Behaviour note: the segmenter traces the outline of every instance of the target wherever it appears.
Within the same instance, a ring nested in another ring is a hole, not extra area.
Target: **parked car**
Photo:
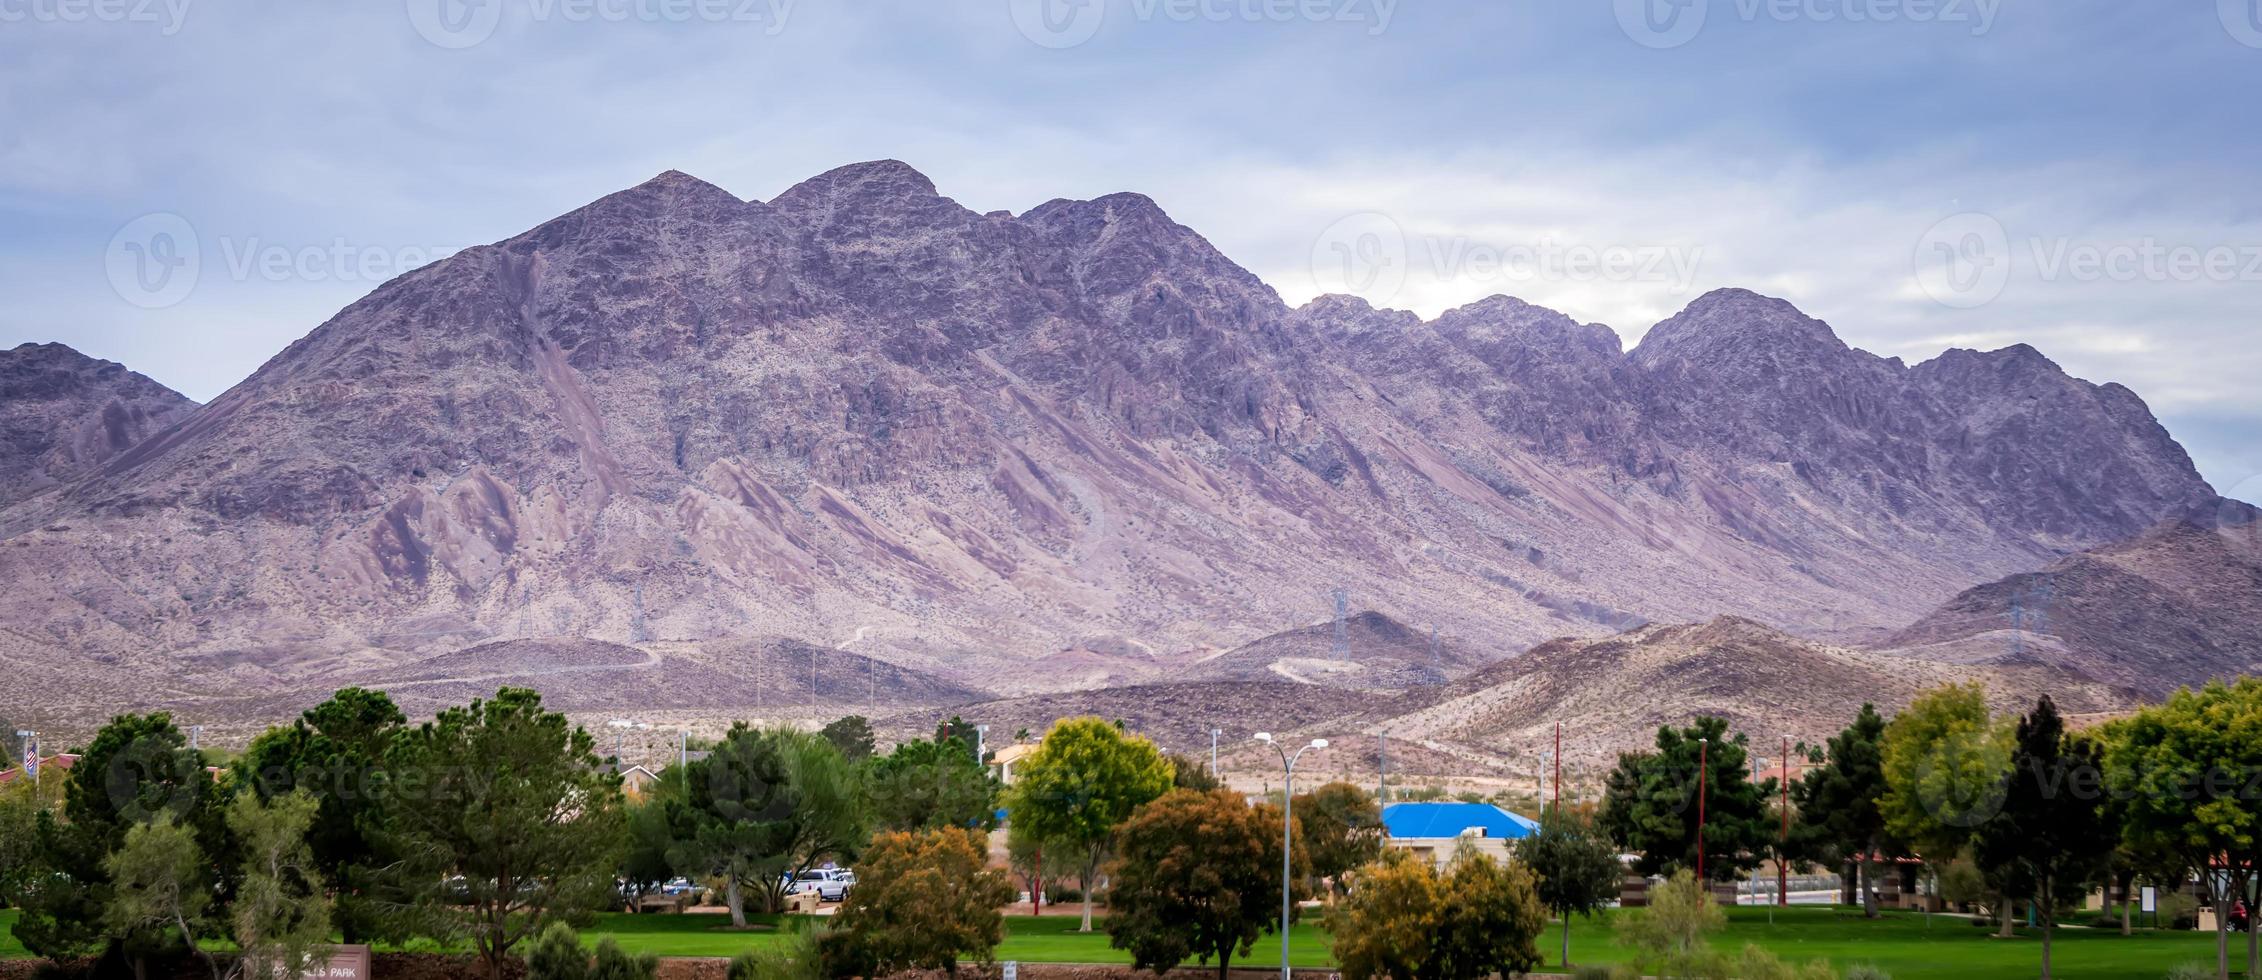
[[[837,869],[811,869],[796,876],[787,884],[786,894],[795,894],[814,891],[821,902],[838,902],[844,900],[847,893],[854,883],[853,875]]]

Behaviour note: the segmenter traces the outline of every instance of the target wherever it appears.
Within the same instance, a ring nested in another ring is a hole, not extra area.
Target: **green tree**
[[[1002,787],[986,766],[974,757],[972,746],[954,739],[938,742],[916,739],[898,744],[889,754],[868,763],[873,811],[880,827],[891,830],[916,830],[947,826],[987,830],[995,828],[997,803]]]
[[[399,734],[389,749],[382,797],[387,810],[385,845],[402,859],[387,870],[395,885],[412,899],[426,926],[441,938],[467,937],[492,978],[502,979],[511,949],[554,917],[577,915],[610,904],[625,830],[618,777],[602,768],[591,736],[560,714],[543,710],[539,693],[504,687],[492,698],[441,711],[435,720]]]
[[[1346,980],[1422,977],[1433,941],[1442,924],[1443,884],[1433,867],[1403,850],[1387,851],[1383,859],[1360,870],[1358,887],[1328,911],[1330,950]]]
[[[1704,938],[1724,926],[1726,917],[1705,886],[1696,881],[1692,870],[1683,869],[1648,893],[1648,906],[1620,919],[1620,941],[1634,949],[1639,964],[1661,977],[1697,977],[1717,974],[1723,967],[1722,958],[1707,946]]]
[[[1169,791],[1174,776],[1169,763],[1149,740],[1125,734],[1120,728],[1094,716],[1058,721],[1034,752],[1021,764],[1018,780],[1006,796],[1010,819],[1040,838],[1072,846],[1082,854],[1083,916],[1081,931],[1090,932],[1093,906],[1092,888],[1116,828],[1138,807]]]
[[[1041,914],[1046,883],[1072,877],[1077,871],[1074,846],[1050,844],[1031,834],[1017,822],[1008,826],[1007,852],[1009,868],[1020,877],[1032,900],[1033,911]]]
[[[843,756],[851,761],[861,761],[874,756],[876,741],[874,733],[867,719],[859,715],[849,715],[829,723],[821,729],[820,734],[837,748]]]
[[[1851,725],[1829,740],[1825,763],[1811,770],[1792,788],[1801,824],[1818,839],[1828,842],[1829,850],[1852,859],[1859,866],[1864,917],[1878,918],[1877,862],[1892,845],[1878,801],[1886,789],[1883,766],[1884,719],[1866,702]]]
[[[190,748],[168,714],[120,715],[99,732],[69,772],[61,820],[51,814],[36,818],[44,874],[41,887],[29,897],[13,932],[28,949],[42,956],[65,957],[95,954],[114,945],[129,956],[144,957],[166,942],[150,928],[115,935],[105,928],[105,910],[111,906],[111,876],[104,865],[122,847],[131,828],[166,818],[194,839],[207,865],[207,877],[224,897],[230,886],[213,865],[230,847],[221,813],[222,788],[206,770],[202,756]]]
[[[1989,713],[1982,685],[1945,685],[1922,694],[1887,723],[1880,756],[1886,791],[1877,798],[1888,835],[1907,844],[1936,864],[1967,850],[1975,828],[1993,815],[2001,805],[2010,763],[2010,728],[1997,724]],[[2004,901],[1998,902],[2004,934],[2010,934],[2015,925],[2006,891]]]
[[[955,977],[961,958],[992,963],[994,949],[1003,939],[1003,918],[998,908],[1011,901],[1014,893],[1005,872],[988,867],[985,838],[979,831],[945,827],[913,832],[882,832],[874,837],[860,864],[858,886],[850,892],[836,918],[837,931],[870,977],[917,969],[940,969]]]
[[[2053,701],[2045,694],[2016,727],[2010,778],[1999,813],[1978,827],[1973,850],[1981,866],[2014,869],[2011,879],[2024,886],[2042,927],[2041,977],[2052,976],[2052,939],[2058,907],[2079,900],[2104,874],[2116,838],[2105,817],[2101,756],[2094,741],[2068,737]]]
[[[632,905],[658,888],[678,872],[670,853],[676,842],[670,820],[670,806],[681,806],[683,779],[682,767],[673,767],[661,777],[655,792],[643,799],[625,801],[625,818],[627,841],[619,874],[632,896]]]
[[[1292,809],[1296,817],[1299,846],[1309,864],[1309,872],[1313,879],[1331,882],[1334,889],[1344,888],[1346,874],[1377,859],[1383,850],[1385,836],[1379,809],[1372,794],[1351,783],[1336,781],[1297,796]]]
[[[863,771],[824,738],[797,731],[781,730],[766,733],[766,737],[776,740],[785,778],[771,840],[775,873],[768,875],[768,907],[773,911],[783,907],[787,878],[807,871],[827,859],[851,859],[871,834],[871,815]]]
[[[2246,791],[2249,774],[2262,771],[2262,681],[2243,677],[2234,684],[2211,683],[2199,690],[2181,689],[2165,701],[2107,725],[2103,734],[2110,785],[2122,804],[2123,833],[2134,843],[2174,857],[2181,867],[2216,871],[2201,875],[2218,910],[2252,894],[2255,867],[2262,866],[2262,802]],[[2227,916],[2217,915],[2218,976],[2229,976]],[[2255,933],[2249,933],[2247,975],[2256,975]]]
[[[1624,871],[1615,846],[1588,817],[1554,808],[1543,809],[1539,828],[1516,844],[1516,856],[1538,875],[1537,895],[1543,906],[1562,918],[1560,965],[1568,968],[1571,916],[1594,917],[1619,897]]]
[[[237,777],[264,801],[301,791],[312,793],[320,808],[306,836],[318,873],[338,890],[337,925],[345,942],[358,943],[387,932],[384,910],[398,897],[378,894],[381,884],[375,871],[394,859],[381,851],[384,812],[373,790],[389,744],[406,723],[405,716],[384,692],[352,687],[341,689],[286,728],[273,728],[254,739],[234,769]],[[404,938],[396,927],[387,938]]]
[[[1519,862],[1500,863],[1471,848],[1458,852],[1444,873],[1441,928],[1434,942],[1431,959],[1421,976],[1458,980],[1475,980],[1494,975],[1505,977],[1522,975],[1542,963],[1535,940],[1546,925],[1545,911],[1537,894],[1535,874]]]
[[[785,853],[792,815],[791,773],[785,757],[789,736],[737,723],[707,755],[684,766],[680,796],[665,795],[653,805],[662,808],[672,841],[666,851],[668,861],[679,871],[697,877],[720,876],[732,926],[746,927],[745,898],[749,890],[768,897],[772,880],[787,872]]]
[[[1131,952],[1134,966],[1165,974],[1190,958],[1205,965],[1214,958],[1222,980],[1237,949],[1245,957],[1261,935],[1278,929],[1282,825],[1278,807],[1251,807],[1240,795],[1224,790],[1204,792],[1179,788],[1141,807],[1117,830],[1116,859],[1110,866],[1110,946]]]
[[[64,780],[60,778],[44,779],[36,782],[26,777],[0,784],[0,906],[21,905],[30,894],[29,890],[49,869],[47,855],[40,845],[41,823],[55,820],[62,803]]]
[[[104,858],[103,866],[111,886],[99,925],[106,928],[111,936],[125,937],[122,951],[132,965],[136,980],[144,980],[151,956],[170,950],[197,950],[197,941],[211,933],[207,916],[215,899],[203,852],[194,833],[169,813],[161,813],[147,822],[133,824],[126,832],[120,846]],[[221,972],[208,953],[203,955],[216,980]]]
[[[1622,846],[1641,855],[1636,868],[1645,874],[1665,873],[1698,865],[1700,792],[1705,873],[1714,881],[1731,881],[1758,864],[1760,854],[1776,836],[1769,821],[1768,797],[1773,794],[1775,782],[1752,783],[1744,734],[1729,736],[1725,719],[1706,716],[1686,728],[1660,727],[1653,752],[1623,754],[1607,779],[1601,824]]]
[[[229,915],[239,956],[237,975],[265,980],[298,980],[309,972],[320,951],[326,947],[332,931],[331,901],[308,842],[308,832],[318,818],[320,800],[303,790],[262,802],[255,794],[238,795],[227,810],[228,825],[241,844],[243,863],[241,878]]]

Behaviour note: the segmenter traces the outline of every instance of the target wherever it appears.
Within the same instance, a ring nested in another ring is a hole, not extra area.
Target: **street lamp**
[[[1282,907],[1280,924],[1281,942],[1281,980],[1290,980],[1290,946],[1289,921],[1291,910],[1293,775],[1295,765],[1305,751],[1312,749],[1324,749],[1329,745],[1325,738],[1315,738],[1291,755],[1267,732],[1259,732],[1254,735],[1255,740],[1272,746],[1284,764],[1283,854]]]

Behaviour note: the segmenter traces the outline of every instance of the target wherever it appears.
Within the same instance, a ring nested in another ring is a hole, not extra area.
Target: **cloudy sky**
[[[2032,343],[2080,377],[2128,384],[2146,398],[2220,490],[2262,500],[2262,0],[864,0],[375,0],[365,3],[187,0],[0,0],[0,346],[59,339],[207,400],[384,278],[453,250],[498,239],[671,167],[764,200],[832,165],[887,156],[909,161],[969,208],[1024,210],[1050,199],[1142,190],[1297,303],[1329,290],[1427,314],[1504,292],[1614,326],[1628,343],[1705,289],[1737,284],[1788,298],[1860,347],[1917,362],[1948,348]]]

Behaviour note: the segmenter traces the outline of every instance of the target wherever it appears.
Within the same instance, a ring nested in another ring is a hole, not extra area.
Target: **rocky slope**
[[[1427,321],[1335,296],[1289,310],[1269,288],[1136,193],[980,215],[957,205],[907,165],[882,160],[827,172],[762,203],[672,171],[498,243],[470,249],[389,282],[296,342],[235,388],[76,481],[0,512],[0,657],[45,666],[89,661],[186,689],[231,682],[187,665],[247,659],[313,672],[338,661],[388,666],[488,642],[582,637],[631,646],[785,636],[992,688],[1081,687],[1085,674],[1029,670],[1035,658],[1123,650],[1165,668],[1327,615],[1330,590],[1398,620],[1484,640],[1486,660],[1548,638],[1737,613],[1804,633],[1900,625],[1968,587],[2130,534],[2210,491],[2133,394],[2072,379],[2032,352],[1956,353],[1913,369],[1851,349],[1785,302],[1731,289],[1702,296],[1626,353],[1608,329],[1500,296]],[[1133,660],[1099,653],[1101,675]]]
[[[2158,697],[2178,687],[2250,673],[2262,666],[2262,513],[2238,500],[2218,499],[2188,507],[2134,538],[2063,558],[2046,568],[1973,587],[1880,643],[1912,657],[1987,664],[2010,656],[2039,662]]]
[[[1411,691],[1386,717],[1361,719],[1360,729],[1475,758],[1532,760],[1552,743],[1556,722],[1563,724],[1565,758],[1590,767],[1647,744],[1658,725],[1684,725],[1698,715],[1715,715],[1768,746],[1784,736],[1815,743],[1839,731],[1866,701],[1891,714],[1925,689],[1944,683],[1977,681],[1985,684],[1997,711],[2021,712],[2047,692],[2070,712],[2110,710],[2131,703],[2135,693],[2038,662],[2002,658],[1985,664],[1943,663],[1809,642],[1743,618],[1723,617],[1700,624],[1647,627],[1600,640],[1558,639],[1438,689]]]
[[[0,354],[0,508],[90,474],[107,461],[195,410],[195,402],[117,363],[91,358],[63,344],[24,344]]]

